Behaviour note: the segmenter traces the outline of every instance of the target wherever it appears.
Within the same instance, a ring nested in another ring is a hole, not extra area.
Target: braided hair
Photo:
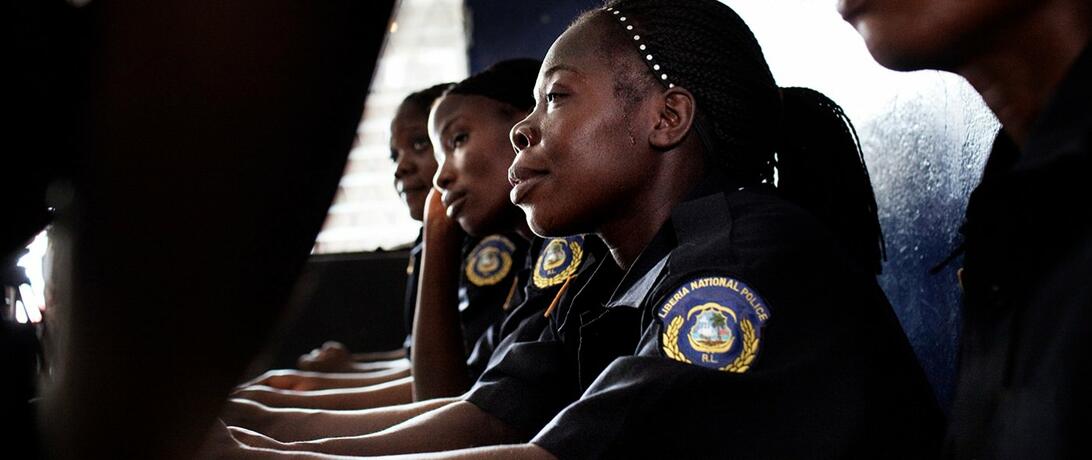
[[[734,188],[777,183],[780,195],[811,212],[828,226],[858,263],[878,273],[885,253],[875,199],[853,126],[840,107],[822,94],[806,88],[778,88],[760,47],[749,27],[731,8],[715,0],[609,0],[602,9],[586,12],[577,22],[591,20],[610,22],[604,34],[613,61],[621,53],[636,53],[649,70],[639,77],[644,85],[653,80],[666,89],[679,86],[691,92],[696,100],[695,132],[702,143],[707,165],[721,169]],[[633,76],[618,76],[614,85],[625,85]]]

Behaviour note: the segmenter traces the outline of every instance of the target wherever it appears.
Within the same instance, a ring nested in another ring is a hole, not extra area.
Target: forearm
[[[409,376],[410,372],[408,368],[395,368],[366,372],[319,372],[284,369],[269,371],[258,377],[239,386],[239,390],[245,390],[254,386],[263,386],[286,390],[316,390],[342,388],[363,387],[391,381]]]
[[[288,442],[315,440],[324,438],[358,436],[378,432],[430,411],[444,407],[460,400],[459,398],[444,398],[371,409],[344,411],[338,411],[303,409],[281,409],[293,413],[271,414],[270,421],[265,428],[247,426],[278,440]]]
[[[421,273],[413,331],[414,340],[411,363],[415,377],[414,396],[416,400],[455,396],[466,391],[470,383],[465,361],[465,352],[458,310],[458,291],[461,243],[462,237],[455,224],[448,219],[440,208],[439,212],[430,212],[426,215]]]
[[[354,362],[348,363],[340,370],[346,372],[375,372],[394,369],[410,369],[410,365],[409,360],[403,358],[386,361]]]
[[[232,458],[251,460],[342,460],[367,458],[378,460],[550,460],[557,459],[547,451],[533,444],[516,444],[512,445],[491,446],[451,451],[394,455],[372,456],[365,457],[337,455],[309,452],[287,451],[264,448],[243,447],[232,452]]]
[[[381,432],[364,436],[335,438],[283,444],[286,450],[304,451],[348,455],[383,455],[465,449],[477,446],[508,444],[522,441],[522,436],[514,429],[468,402],[460,401],[415,417]]]
[[[412,376],[402,379],[363,388],[319,390],[313,391],[302,391],[252,388],[236,392],[235,397],[252,400],[273,407],[287,407],[338,410],[365,409],[412,402]]]
[[[387,361],[406,358],[406,351],[403,347],[398,349],[376,352],[369,352],[355,353],[351,356],[354,361],[364,362]]]
[[[309,387],[315,390],[355,388],[366,387],[403,379],[410,376],[410,370],[406,368],[394,368],[381,371],[362,373],[312,373],[304,377]]]

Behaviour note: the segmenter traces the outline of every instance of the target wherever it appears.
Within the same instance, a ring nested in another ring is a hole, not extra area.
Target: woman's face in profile
[[[594,232],[601,223],[633,206],[644,206],[639,190],[649,174],[643,155],[649,154],[648,135],[656,114],[644,100],[623,100],[616,90],[618,82],[615,72],[645,66],[638,59],[636,50],[626,50],[623,59],[631,59],[634,66],[626,65],[619,69],[617,59],[611,59],[602,52],[606,43],[602,28],[614,25],[596,18],[579,22],[561,35],[549,50],[540,72],[535,90],[537,104],[533,112],[512,129],[512,142],[519,152],[510,172],[513,188],[510,199],[524,210],[532,230],[541,236],[556,236]]]
[[[436,155],[440,165],[433,182],[442,193],[442,202],[449,217],[457,221],[466,232],[479,236],[504,230],[512,225],[513,216],[519,211],[507,200],[511,186],[506,177],[514,155],[508,140],[508,133],[514,123],[524,116],[502,103],[483,96],[455,94],[449,94],[440,99],[431,114],[429,124]]]
[[[427,129],[428,113],[408,103],[402,103],[391,124],[390,152],[391,160],[395,163],[394,182],[397,191],[408,207],[412,219],[422,221],[425,199],[432,185],[432,179],[437,169],[437,164]]]

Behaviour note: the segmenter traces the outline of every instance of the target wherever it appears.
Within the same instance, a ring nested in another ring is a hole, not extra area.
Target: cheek
[[[419,175],[430,183],[432,182],[432,178],[435,174],[438,168],[437,162],[431,153],[422,153],[422,157],[417,160],[416,165],[419,171]]]

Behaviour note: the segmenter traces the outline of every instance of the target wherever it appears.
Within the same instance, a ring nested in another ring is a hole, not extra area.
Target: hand
[[[284,443],[265,435],[255,431],[239,427],[231,426],[227,428],[232,438],[242,445],[248,447],[282,450],[289,450],[288,444]]]
[[[456,221],[448,217],[441,198],[441,194],[438,189],[434,188],[430,190],[426,199],[425,210],[425,214],[423,222],[425,228],[425,232],[431,240],[435,241],[435,238],[440,237],[445,241],[454,242],[461,244],[465,233]]]
[[[276,413],[271,407],[246,399],[238,398],[230,398],[225,404],[222,410],[221,419],[228,425],[245,427],[262,431],[267,431],[270,424],[279,420]]]
[[[286,396],[285,390],[258,385],[238,389],[231,394],[231,399],[241,399],[250,401],[268,407],[283,407],[288,404],[285,402]]]
[[[256,385],[268,386],[273,388],[287,390],[306,391],[320,389],[314,378],[308,375],[304,375],[295,370],[285,370],[271,370],[238,388],[241,389]]]
[[[301,370],[321,372],[334,372],[343,371],[350,367],[352,360],[352,356],[349,350],[342,344],[338,342],[330,341],[323,344],[321,348],[312,350],[310,353],[303,355],[298,359],[297,365]]]

